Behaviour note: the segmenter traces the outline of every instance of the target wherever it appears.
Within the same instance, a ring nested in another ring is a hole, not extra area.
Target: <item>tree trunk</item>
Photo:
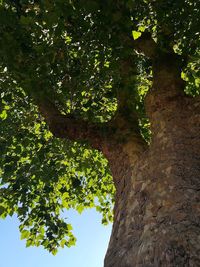
[[[108,156],[116,188],[116,199],[114,211],[114,221],[113,228],[108,250],[105,259],[105,267],[139,267],[174,266],[183,267],[192,266],[196,267],[200,266],[200,101],[188,97],[176,92],[176,90],[167,90],[157,94],[155,90],[149,94],[146,101],[146,109],[151,122],[152,140],[149,150],[143,152],[138,159],[132,157],[132,150],[136,148],[131,147],[131,143],[119,146],[117,151],[113,147],[112,156]]]

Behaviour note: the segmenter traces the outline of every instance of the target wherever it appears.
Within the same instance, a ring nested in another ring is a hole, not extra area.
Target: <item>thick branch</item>
[[[65,138],[69,139],[73,141],[87,141],[93,147],[97,149],[102,150],[102,143],[104,136],[103,126],[99,124],[95,124],[82,120],[74,118],[72,115],[63,115],[51,101],[47,99],[43,100],[38,103],[39,110],[44,117],[49,127],[51,132],[53,133],[55,137],[61,138]]]
[[[174,52],[173,48],[169,47],[164,49],[164,48],[155,42],[152,38],[150,33],[143,33],[141,37],[134,42],[135,49],[151,59],[152,63],[153,77],[153,86],[152,90],[157,90],[157,94],[162,91],[167,94],[172,96],[173,95],[182,94],[185,84],[181,77],[181,73],[183,65],[186,59],[180,55],[179,55]]]
[[[102,151],[105,156],[109,159],[111,154],[117,149],[118,145],[122,145],[123,146],[129,142],[131,142],[134,147],[138,148],[134,151],[137,153],[145,151],[144,150],[145,143],[138,131],[136,133],[135,129],[128,128],[118,116],[109,122],[96,124],[88,122],[83,120],[77,119],[70,115],[69,116],[61,114],[55,105],[51,101],[47,99],[38,102],[39,110],[44,117],[50,129],[54,136],[60,138],[65,138],[74,141],[83,141],[87,142],[94,148]],[[139,148],[141,145],[141,149]]]
[[[150,33],[143,33],[141,37],[134,41],[134,47],[137,51],[142,53],[146,56],[150,58],[154,58],[157,54],[157,45],[153,39],[152,38]]]

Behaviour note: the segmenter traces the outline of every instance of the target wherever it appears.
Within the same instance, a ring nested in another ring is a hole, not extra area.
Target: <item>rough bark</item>
[[[137,158],[131,156],[133,146],[124,145],[114,152],[114,147],[112,153],[116,155],[109,160],[117,191],[114,212],[114,224],[108,250],[105,259],[105,267],[188,267],[195,267],[200,266],[200,101],[184,95],[183,90],[184,84],[180,77],[180,60],[175,54],[163,54],[156,58],[153,63],[154,80],[152,88],[146,98],[146,111],[151,123],[152,141],[149,148],[139,152]]]
[[[114,178],[118,180],[116,200],[114,216],[114,223],[108,251],[105,260],[105,267],[134,267],[139,266],[143,267],[152,266],[200,266],[200,170],[200,102],[195,101],[187,97],[179,96],[169,96],[158,99],[156,94],[152,93],[148,96],[149,112],[152,123],[153,139],[150,148],[142,153],[139,158],[135,161],[128,155],[128,151],[124,150],[120,153],[120,157],[116,157],[110,164]]]

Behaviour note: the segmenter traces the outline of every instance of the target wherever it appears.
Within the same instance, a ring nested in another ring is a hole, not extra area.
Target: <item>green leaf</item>
[[[0,115],[0,117],[3,121],[4,120],[7,118],[7,111],[4,109]]]
[[[80,215],[83,211],[84,209],[84,206],[82,205],[78,205],[76,209]]]
[[[61,239],[60,245],[63,249],[66,244],[67,242],[64,238],[62,241]]]
[[[28,241],[27,239],[26,246],[27,247],[29,247],[33,245],[33,240],[29,239]]]
[[[0,218],[5,218],[5,216],[6,208],[2,206],[0,206]]]
[[[138,29],[139,32],[144,32],[146,28],[145,26],[139,26]]]
[[[142,34],[141,32],[136,31],[132,31],[132,35],[134,40],[138,39]]]
[[[69,232],[70,231],[74,229],[73,228],[71,224],[67,224],[67,228]]]
[[[23,230],[21,233],[21,237],[19,238],[23,239],[27,239],[29,237],[30,233],[28,230]]]
[[[57,254],[58,250],[55,248],[50,252],[55,256]]]

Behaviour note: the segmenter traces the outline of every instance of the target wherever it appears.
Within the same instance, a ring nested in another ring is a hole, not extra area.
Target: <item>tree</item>
[[[1,195],[0,213],[2,217],[16,213],[21,223],[20,230],[23,238],[27,238],[27,245],[41,245],[55,254],[58,247],[71,246],[75,241],[70,224],[63,219],[62,213],[63,209],[75,208],[80,212],[85,208],[94,207],[103,214],[103,224],[112,219],[113,194],[115,196],[113,229],[105,261],[105,267],[162,266],[200,266],[200,192],[200,100],[199,96],[200,76],[200,41],[199,36],[200,20],[200,5],[198,1],[190,0],[136,0],[100,0],[65,0],[49,1],[17,0],[13,1],[3,0],[0,7],[1,107],[0,113],[1,121],[0,132],[1,159],[0,186]]]

